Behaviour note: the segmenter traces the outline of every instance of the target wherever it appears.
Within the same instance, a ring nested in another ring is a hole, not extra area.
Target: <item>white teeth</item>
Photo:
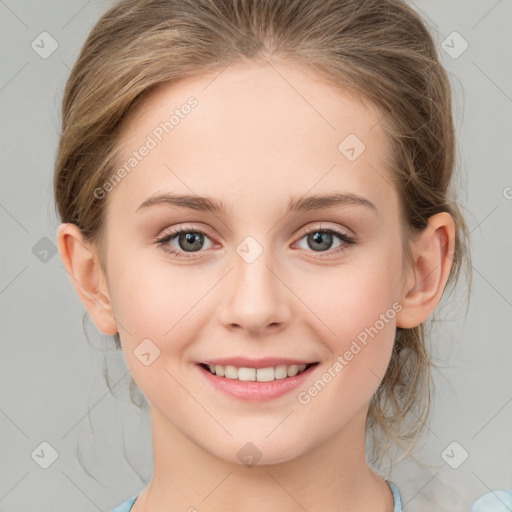
[[[242,368],[238,368],[238,379],[242,381],[255,381],[256,379],[256,369],[254,368],[250,368],[240,367]]]
[[[283,379],[287,377],[292,377],[304,371],[307,365],[305,363],[300,365],[279,365],[275,367],[259,368],[259,369],[244,367],[237,367],[230,365],[223,366],[221,365],[207,365],[211,373],[215,374],[220,377],[224,377],[230,379],[237,379],[243,381],[248,381],[269,382],[275,380]]]
[[[274,368],[274,373],[275,379],[282,379],[287,377],[288,376],[287,371],[287,366],[285,365],[280,365]]]
[[[226,378],[233,379],[238,379],[238,369],[234,366],[233,366],[227,365],[229,366],[225,366],[225,369],[224,374]]]
[[[290,365],[288,368],[287,373],[289,377],[291,377],[295,376],[298,372],[298,365]]]
[[[274,369],[273,367],[269,367],[267,368],[263,368],[257,369],[256,376],[256,380],[260,382],[266,382],[274,380]]]

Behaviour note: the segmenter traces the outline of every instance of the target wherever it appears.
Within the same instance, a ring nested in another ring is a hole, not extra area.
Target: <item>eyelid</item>
[[[187,253],[186,251],[178,250],[174,248],[168,248],[167,244],[172,239],[173,239],[181,233],[193,232],[201,234],[211,239],[214,239],[206,228],[185,224],[181,224],[178,228],[173,228],[156,237],[153,242],[160,246],[164,252],[181,259],[192,258],[198,258],[193,254],[204,252],[203,250]]]
[[[356,243],[355,237],[349,234],[341,228],[335,228],[323,225],[321,222],[319,225],[301,228],[294,243],[295,244],[311,233],[320,232],[325,232],[330,233],[336,236],[342,241],[345,246],[341,249],[330,249],[326,251],[306,251],[317,254],[316,259],[327,258],[345,251],[352,245]],[[163,234],[158,236],[153,242],[161,246],[165,252],[179,258],[197,258],[194,254],[204,252],[204,250],[189,252],[178,250],[174,248],[170,249],[166,248],[168,242],[183,232],[193,232],[201,234],[211,239],[214,239],[206,228],[185,224],[181,224],[178,228],[173,228]]]
[[[349,233],[349,229],[338,227],[334,227],[327,225],[324,223],[320,223],[317,225],[309,226],[309,224],[305,227],[300,229],[298,235],[300,238],[311,233],[318,231],[330,232],[351,240],[355,242],[355,237]]]
[[[178,227],[172,228],[166,231],[164,230],[163,234],[157,236],[155,240],[156,241],[160,240],[169,236],[175,236],[182,232],[197,232],[205,235],[209,237],[209,238],[213,238],[210,233],[208,229],[201,226],[193,225],[185,223],[183,224],[179,224]]]
[[[332,234],[341,240],[341,245],[334,249],[330,249],[326,251],[317,251],[309,250],[305,252],[316,254],[312,257],[317,260],[333,258],[347,251],[352,246],[356,244],[356,240],[355,237],[349,234],[341,228],[336,227],[336,228],[325,226],[322,223],[316,226],[302,228],[299,232],[296,244],[297,243],[309,234],[317,232],[326,232]]]

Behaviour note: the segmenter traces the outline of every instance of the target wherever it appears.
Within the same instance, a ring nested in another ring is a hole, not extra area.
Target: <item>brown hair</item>
[[[343,88],[376,105],[382,115],[380,123],[388,135],[393,160],[390,164],[401,205],[405,243],[426,226],[429,217],[441,211],[450,212],[456,223],[455,253],[448,284],[454,284],[464,263],[469,263],[467,227],[450,190],[454,165],[455,145],[449,79],[438,59],[434,42],[419,15],[402,0],[201,0],[122,0],[112,7],[96,24],[87,39],[69,77],[63,98],[62,127],[54,178],[55,201],[62,221],[77,224],[87,241],[95,242],[100,249],[100,262],[104,268],[104,224],[107,201],[95,197],[94,190],[110,178],[116,166],[116,149],[123,124],[136,105],[162,83],[174,83],[183,78],[220,70],[231,62],[258,61],[269,57],[308,66],[330,83]],[[384,377],[370,404],[367,423],[372,442],[370,462],[378,464],[388,452],[390,438],[410,452],[418,440],[428,415],[431,396],[431,358],[425,342],[425,325],[409,329],[399,329],[391,360]],[[116,347],[120,349],[119,336],[115,334]],[[470,264],[466,268],[470,278]]]

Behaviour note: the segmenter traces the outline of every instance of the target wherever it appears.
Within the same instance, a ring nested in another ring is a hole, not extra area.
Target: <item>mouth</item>
[[[320,363],[280,364],[273,366],[258,364],[259,368],[248,366],[240,366],[215,364],[210,363],[196,363],[201,378],[214,390],[219,391],[223,394],[240,401],[251,402],[262,402],[278,398],[289,393],[301,385],[305,386],[307,381]]]
[[[247,382],[271,382],[277,380],[282,380],[291,378],[301,374],[307,371],[312,367],[318,364],[318,362],[313,363],[291,364],[281,364],[274,366],[258,367],[227,365],[200,363],[197,364],[211,374],[222,378]]]

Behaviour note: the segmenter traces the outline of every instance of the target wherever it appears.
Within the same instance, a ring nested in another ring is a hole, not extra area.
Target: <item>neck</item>
[[[263,507],[268,512],[296,512],[300,510],[311,512],[335,511],[340,512],[371,510],[375,512],[393,512],[393,502],[390,490],[384,480],[369,468],[366,462],[364,431],[367,410],[362,410],[351,422],[321,445],[315,446],[291,460],[274,464],[248,466],[224,460],[214,455],[186,437],[163,417],[158,410],[151,407],[154,471],[151,483],[137,499],[131,512],[146,512],[164,510],[180,510],[194,512],[218,512],[228,510],[235,512],[260,512]]]

